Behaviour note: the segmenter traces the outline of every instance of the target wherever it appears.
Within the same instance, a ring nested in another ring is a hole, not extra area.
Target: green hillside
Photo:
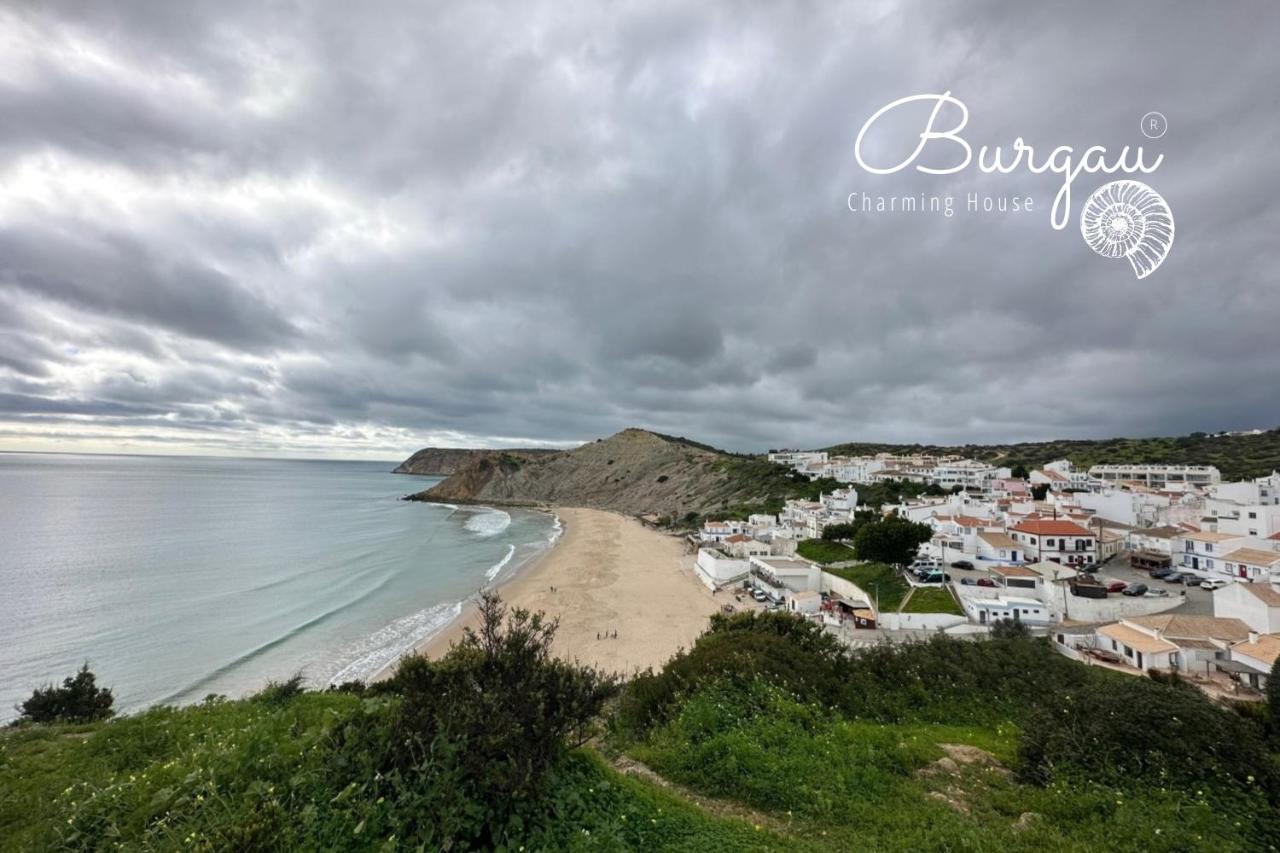
[[[1184,437],[1121,438],[1086,440],[1061,440],[1042,442],[987,445],[972,444],[951,446],[868,443],[845,443],[822,449],[838,455],[871,455],[882,452],[900,454],[908,453],[953,454],[994,462],[1011,467],[1021,464],[1030,469],[1064,457],[1082,468],[1104,463],[1133,463],[1204,464],[1216,466],[1225,479],[1234,480],[1265,476],[1280,468],[1280,428],[1256,435],[1218,436],[1196,433]]]
[[[1231,708],[1213,704],[1194,688],[1080,665],[1012,629],[989,641],[934,640],[850,652],[814,624],[783,614],[716,616],[706,634],[662,669],[621,684],[546,656],[552,628],[525,613],[494,622],[438,664],[414,659],[388,684],[309,693],[286,681],[242,702],[218,699],[91,724],[28,724],[0,731],[0,850],[549,850],[1214,851],[1274,850],[1280,841],[1276,744],[1265,706]]]

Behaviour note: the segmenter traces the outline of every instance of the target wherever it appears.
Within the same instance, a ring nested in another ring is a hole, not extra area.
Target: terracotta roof
[[[1169,639],[1212,639],[1235,641],[1247,639],[1250,632],[1249,626],[1239,619],[1188,615],[1157,614],[1155,615],[1129,617],[1123,620],[1131,624],[1158,631]]]
[[[1239,538],[1243,538],[1233,534],[1227,534],[1211,531],[1202,531],[1189,532],[1184,534],[1182,538],[1197,541],[1215,543]]]
[[[1256,642],[1245,642],[1233,644],[1231,648],[1233,654],[1243,654],[1267,665],[1271,666],[1280,655],[1280,635],[1274,634],[1264,634],[1259,636]]]
[[[1121,624],[1106,625],[1098,629],[1099,634],[1115,640],[1137,651],[1147,653],[1174,652],[1179,648],[1174,644]]]
[[[1267,583],[1242,583],[1238,585],[1248,592],[1252,594],[1263,602],[1269,607],[1280,607],[1280,590],[1278,590]]]
[[[961,515],[955,516],[955,521],[963,526],[970,527],[980,527],[994,524],[991,520],[971,516]]]
[[[875,619],[875,612],[869,609],[857,609],[853,611],[853,615],[864,619],[873,620]]]
[[[1183,533],[1179,528],[1171,526],[1161,526],[1150,528],[1138,528],[1133,531],[1135,534],[1157,538],[1166,539],[1170,539]]]
[[[1280,553],[1258,549],[1248,548],[1239,548],[1223,556],[1222,560],[1265,566],[1271,566],[1280,564]]]
[[[735,534],[726,538],[724,542],[730,543],[745,542],[752,541],[752,537],[744,534]]]
[[[1035,519],[1021,522],[1012,529],[1020,532],[1036,535],[1093,537],[1092,533],[1074,522],[1060,519]]]
[[[1010,550],[1023,548],[1020,544],[1004,533],[985,531],[981,531],[977,533],[978,538],[985,542],[992,547]]]
[[[997,566],[991,568],[991,571],[1005,577],[1026,577],[1035,578],[1040,577],[1038,573],[1028,568],[1021,566]]]

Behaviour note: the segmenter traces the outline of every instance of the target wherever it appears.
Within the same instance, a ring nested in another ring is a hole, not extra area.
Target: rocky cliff
[[[448,476],[458,471],[479,458],[496,458],[504,453],[523,458],[553,453],[557,451],[541,449],[518,449],[501,451],[488,449],[435,448],[429,447],[418,451],[394,469],[392,473],[434,476]]]
[[[638,429],[627,429],[609,438],[597,440],[576,449],[531,457],[502,453],[475,456],[438,485],[411,497],[417,500],[518,505],[564,505],[606,509],[637,515],[652,513],[674,519],[691,512],[713,512],[785,493],[788,473],[783,468],[761,460],[727,454],[707,446]]]

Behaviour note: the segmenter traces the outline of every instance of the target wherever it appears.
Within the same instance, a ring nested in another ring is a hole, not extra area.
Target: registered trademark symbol
[[[1164,136],[1168,129],[1168,122],[1165,116],[1161,112],[1153,111],[1144,115],[1141,120],[1140,127],[1142,132],[1147,138],[1154,139],[1158,139]]]

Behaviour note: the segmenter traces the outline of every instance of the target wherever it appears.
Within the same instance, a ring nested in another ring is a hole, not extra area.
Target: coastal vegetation
[[[824,569],[829,573],[854,583],[873,598],[879,611],[896,611],[905,597],[910,587],[895,568],[887,564],[875,562],[866,562],[856,565]]]
[[[60,687],[50,684],[35,690],[30,698],[18,705],[20,715],[14,724],[31,723],[88,723],[108,718],[113,712],[114,697],[111,689],[97,686],[95,677],[86,662],[75,675],[65,678]]]
[[[858,556],[853,549],[843,543],[830,541],[823,539],[810,539],[799,542],[797,546],[797,553],[804,558],[824,565],[855,560]]]
[[[319,691],[280,687],[240,702],[214,697],[189,708],[158,707],[137,715],[91,723],[23,724],[0,733],[0,849],[311,849],[696,850],[1267,850],[1280,841],[1273,801],[1279,792],[1275,746],[1265,738],[1271,712],[1219,706],[1186,684],[1134,678],[1072,662],[1023,634],[980,642],[943,639],[851,651],[815,624],[783,613],[718,615],[692,647],[625,684],[549,656],[555,624],[490,599],[480,628],[440,662],[413,661],[388,682]]]
[[[1217,467],[1225,479],[1234,480],[1265,476],[1280,468],[1280,428],[1257,433],[1243,434],[1212,434],[1196,432],[1180,437],[1125,438],[1070,440],[984,445],[911,445],[857,442],[840,444],[825,449],[832,454],[855,456],[882,453],[905,454],[953,454],[996,463],[1013,468],[1036,469],[1051,461],[1065,458],[1084,469],[1096,464],[1203,464]]]
[[[947,588],[923,587],[916,589],[901,607],[901,612],[912,613],[942,613],[960,616],[965,614],[952,593]]]

